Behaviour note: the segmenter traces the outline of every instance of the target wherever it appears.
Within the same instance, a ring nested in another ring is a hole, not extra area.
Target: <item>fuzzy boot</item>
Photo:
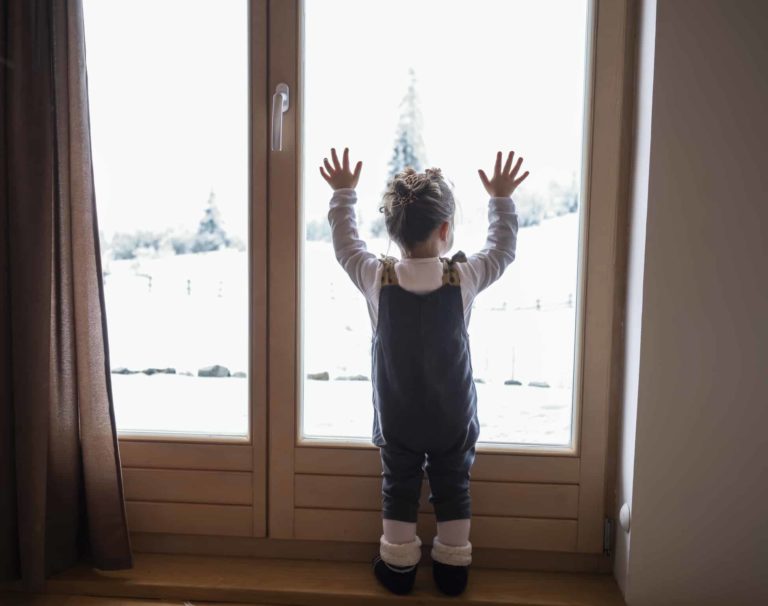
[[[433,578],[440,591],[449,596],[457,596],[464,592],[468,581],[469,566],[471,562],[472,547],[470,542],[461,547],[444,545],[435,536],[431,553],[433,564]]]
[[[381,584],[393,593],[401,595],[409,593],[413,587],[416,575],[418,563],[421,557],[421,541],[417,535],[412,543],[396,544],[390,543],[382,536],[380,540],[380,553],[373,561],[374,574]]]

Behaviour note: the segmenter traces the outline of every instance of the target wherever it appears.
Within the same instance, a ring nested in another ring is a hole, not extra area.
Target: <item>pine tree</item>
[[[211,190],[203,218],[200,222],[192,247],[192,253],[213,251],[229,246],[229,240],[224,230],[221,226],[220,213],[215,201],[215,193]]]
[[[388,181],[391,181],[394,176],[409,166],[420,173],[425,167],[427,162],[424,142],[422,136],[423,123],[419,100],[416,88],[416,79],[414,69],[409,67],[409,83],[407,91],[400,104],[400,116],[397,128],[393,152],[388,167]],[[381,236],[385,230],[383,217],[379,216],[371,223],[370,230],[375,237]]]
[[[416,81],[414,69],[409,67],[409,84],[408,89],[400,105],[401,110],[392,157],[389,163],[389,179],[409,165],[420,172],[426,164],[426,156],[422,133],[423,124],[419,100],[416,90]]]

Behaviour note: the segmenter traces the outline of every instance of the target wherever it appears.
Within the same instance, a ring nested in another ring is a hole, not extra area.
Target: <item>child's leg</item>
[[[445,521],[437,523],[437,535],[439,540],[443,545],[452,546],[464,546],[469,542],[470,526],[470,519],[465,519]]]
[[[475,450],[474,446],[468,449],[452,451],[445,453],[428,453],[425,469],[429,480],[431,493],[430,500],[434,507],[438,526],[444,522],[462,521],[461,523],[445,526],[443,531],[451,534],[457,532],[452,543],[462,539],[461,532],[465,531],[466,535],[463,544],[468,541],[469,531],[469,520],[471,516],[470,477],[470,470],[475,458]]]
[[[385,446],[381,448],[382,470],[382,496],[383,534],[380,540],[379,556],[374,560],[374,572],[379,581],[392,592],[399,594],[407,593],[412,589],[416,574],[416,568],[421,556],[421,542],[416,533],[416,525],[423,472],[424,455]]]
[[[403,544],[413,542],[416,536],[416,532],[417,524],[412,522],[405,522],[397,520],[383,519],[383,533],[385,538],[389,543],[396,544]]]
[[[382,465],[382,506],[384,519],[407,523],[416,524],[418,512],[421,487],[423,478],[424,454],[407,451],[389,446],[385,446],[380,449]]]
[[[431,492],[430,499],[434,507],[438,525],[438,536],[434,538],[431,554],[433,561],[433,576],[439,589],[449,595],[459,595],[465,590],[468,578],[468,569],[472,559],[472,546],[469,540],[471,502],[469,489],[470,479],[470,470],[476,452],[473,447],[467,450],[436,454],[428,452],[426,469],[429,479]]]

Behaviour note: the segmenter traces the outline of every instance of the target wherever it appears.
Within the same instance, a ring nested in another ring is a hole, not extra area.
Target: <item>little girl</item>
[[[466,587],[471,559],[469,482],[479,427],[467,329],[474,297],[500,277],[515,256],[518,220],[511,194],[528,175],[528,171],[518,178],[522,157],[514,165],[511,151],[502,169],[502,152],[498,152],[492,179],[479,169],[480,178],[489,195],[489,229],[485,249],[467,258],[460,252],[449,259],[443,257],[453,246],[454,196],[437,167],[418,173],[409,167],[394,177],[384,195],[383,211],[388,235],[400,247],[401,259],[374,256],[358,236],[354,207],[362,161],[351,172],[348,149],[344,150],[342,163],[332,148],[333,165],[325,157],[320,173],[333,189],[329,215],[336,258],[366,299],[373,330],[372,353],[372,377],[374,412],[373,441],[380,449],[383,472],[383,530],[379,554],[374,560],[374,572],[379,581],[393,593],[404,594],[412,590],[422,549],[416,526],[423,471],[427,473],[438,530],[432,546],[433,576],[438,588],[448,595],[459,595]]]

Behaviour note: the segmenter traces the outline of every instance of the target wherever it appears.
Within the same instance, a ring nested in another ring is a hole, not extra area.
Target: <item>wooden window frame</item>
[[[570,449],[479,445],[473,479],[482,481],[484,467],[496,469],[499,481],[512,483],[528,469],[536,469],[545,478],[567,459],[574,461],[579,475],[568,480],[579,487],[575,517],[567,528],[568,540],[536,539],[559,531],[515,517],[518,529],[495,524],[483,535],[481,515],[473,518],[473,541],[487,547],[505,548],[498,535],[516,537],[505,546],[596,554],[603,551],[604,508],[609,438],[609,415],[612,378],[619,369],[612,355],[614,318],[619,311],[617,294],[621,288],[615,265],[620,256],[621,171],[627,46],[628,0],[605,2],[591,1],[589,7],[591,28],[585,110],[584,165],[581,222],[580,289],[576,346],[584,353],[577,358],[575,416],[579,421],[580,432]],[[319,473],[339,491],[351,467],[356,470],[359,491],[367,480],[380,474],[379,454],[370,446],[359,443],[301,438],[300,432],[301,372],[300,295],[302,283],[301,196],[302,153],[300,140],[303,97],[300,46],[303,30],[301,0],[270,0],[270,29],[281,33],[270,41],[269,89],[285,81],[292,91],[293,112],[285,115],[284,151],[270,155],[270,293],[269,314],[270,334],[281,336],[269,343],[270,388],[270,423],[269,536],[288,539],[347,540],[370,540],[378,530],[377,512],[353,510],[344,504],[336,508],[306,507],[308,486],[316,486],[304,476]],[[313,465],[308,473],[303,466],[309,461]]]
[[[134,537],[144,534],[234,537],[266,537],[267,481],[267,314],[268,252],[267,215],[268,111],[266,78],[267,70],[268,0],[246,0],[248,9],[249,171],[249,337],[249,392],[248,437],[229,437],[119,432],[118,437],[125,490],[129,529]]]
[[[371,445],[299,439],[299,400],[301,396],[299,315],[301,279],[300,200],[301,150],[297,135],[301,118],[300,57],[297,51],[301,31],[300,0],[249,0],[250,156],[250,394],[250,438],[241,441],[123,435],[119,436],[133,544],[140,551],[368,560],[371,542],[380,535],[380,518],[373,501],[379,469],[378,453]],[[615,346],[623,280],[620,263],[626,243],[620,222],[626,200],[622,195],[622,177],[626,158],[627,84],[631,76],[628,33],[632,23],[631,0],[592,0],[590,7],[593,29],[588,94],[581,227],[587,229],[580,269],[587,268],[586,279],[580,280],[584,313],[578,313],[577,339],[584,352],[574,388],[581,390],[577,412],[582,434],[575,437],[573,450],[530,448],[513,450],[482,444],[472,476],[482,501],[473,525],[476,560],[480,565],[578,571],[611,569],[603,554],[603,522],[609,476],[609,417],[614,413],[609,402],[620,369]],[[280,81],[290,84],[291,108],[284,118],[283,153],[268,152],[271,95]],[[342,507],[317,507],[341,496],[347,495]],[[421,518],[421,533],[431,537],[429,516]]]

